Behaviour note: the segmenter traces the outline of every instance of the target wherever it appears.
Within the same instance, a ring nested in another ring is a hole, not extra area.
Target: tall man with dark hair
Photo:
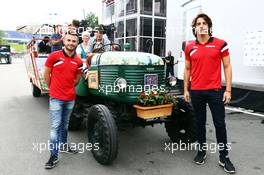
[[[79,82],[82,71],[82,61],[76,54],[75,50],[78,44],[78,37],[76,33],[72,34],[68,32],[64,37],[63,41],[64,45],[63,49],[50,54],[45,64],[45,70],[44,77],[47,84],[49,88],[49,114],[51,122],[50,141],[50,151],[51,155],[49,160],[45,165],[45,169],[50,169],[54,167],[58,161],[58,148],[61,152],[72,153],[77,153],[77,151],[71,149],[67,143],[67,135],[68,131],[69,117],[72,111],[76,97],[75,92],[75,86]]]
[[[216,136],[220,155],[219,163],[227,173],[236,173],[235,168],[228,157],[229,146],[227,143],[227,136],[225,120],[225,107],[224,105],[230,102],[231,96],[232,68],[231,68],[229,52],[227,43],[225,41],[212,36],[212,20],[205,14],[200,14],[192,21],[192,27],[193,33],[196,38],[197,39],[188,43],[185,49],[185,57],[184,88],[184,97],[187,102],[191,100],[194,110],[197,122],[197,128],[199,148],[198,152],[194,160],[196,164],[204,164],[206,156],[206,104],[208,104],[211,111],[216,132]],[[221,87],[221,62],[223,65],[226,83],[226,87],[223,94]],[[191,78],[191,92],[189,96],[189,84]]]

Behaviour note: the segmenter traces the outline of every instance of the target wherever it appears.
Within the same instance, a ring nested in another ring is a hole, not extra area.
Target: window
[[[109,18],[113,16],[114,14],[114,4],[112,4],[112,5],[104,7],[103,11],[104,15],[103,13],[104,18]]]
[[[137,13],[137,0],[126,0],[126,14],[128,15],[132,14]]]
[[[166,17],[166,0],[155,0],[155,7],[154,12],[155,16],[159,16]]]
[[[183,30],[182,29],[183,37],[182,35],[183,40],[187,41],[195,39],[194,35],[193,35],[191,26],[190,25],[192,24],[192,20],[194,19],[196,15],[202,12],[202,8],[201,6],[197,6],[197,7],[192,8],[185,11],[184,14],[182,22]]]
[[[140,20],[141,27],[140,30],[140,35],[143,36],[152,36],[152,18],[141,17]]]
[[[152,43],[151,45],[152,40],[153,39],[149,38],[140,37],[139,50],[139,51],[144,52],[152,53]]]
[[[120,45],[121,49],[121,51],[124,50],[124,39],[118,39],[114,42]]]
[[[154,39],[154,54],[155,54],[159,56],[164,57],[165,55],[165,39]]]
[[[126,42],[130,44],[130,51],[136,51],[137,50],[136,45],[137,47],[137,42],[136,44],[137,40],[136,38],[126,38]]]
[[[128,19],[126,22],[126,35],[127,37],[132,36],[137,36],[137,19]]]
[[[122,21],[118,21],[116,24],[116,38],[120,38],[124,37],[124,22]]]
[[[154,36],[157,37],[165,37],[166,22],[166,20],[162,19],[155,19],[154,30]]]
[[[150,15],[152,15],[153,7],[152,9],[153,5],[153,1],[151,0],[140,0],[141,4],[140,3],[141,10],[141,14]]]
[[[124,0],[116,0],[115,4],[117,4],[115,9],[116,13],[117,18],[118,17],[120,17],[124,16]]]

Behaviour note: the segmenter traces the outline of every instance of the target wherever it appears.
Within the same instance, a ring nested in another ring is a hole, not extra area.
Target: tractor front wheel
[[[88,138],[89,142],[95,147],[92,149],[92,153],[95,159],[101,164],[105,165],[109,164],[117,157],[118,151],[118,140],[117,127],[114,119],[111,113],[108,108],[104,105],[95,105],[90,108],[88,116],[87,124],[88,130]],[[96,147],[93,145],[97,145]]]

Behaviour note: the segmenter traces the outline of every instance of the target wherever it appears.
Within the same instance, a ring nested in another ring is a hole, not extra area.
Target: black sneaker
[[[219,165],[223,167],[225,172],[232,174],[236,173],[235,167],[234,166],[228,157],[220,157],[219,164]]]
[[[51,169],[55,167],[58,162],[59,161],[57,156],[51,156],[47,163],[45,165],[45,169]]]
[[[201,165],[205,163],[206,155],[206,151],[198,151],[197,155],[195,156],[194,161],[196,164]]]
[[[61,146],[59,150],[61,153],[75,154],[79,153],[78,152],[77,150],[71,149],[70,145],[69,147],[68,144],[65,144]]]

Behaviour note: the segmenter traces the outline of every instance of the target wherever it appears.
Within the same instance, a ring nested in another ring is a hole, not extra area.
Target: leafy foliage
[[[80,26],[85,28],[89,27],[93,28],[97,26],[98,26],[98,17],[93,13],[91,12],[86,15],[86,19],[82,20],[81,19]]]
[[[1,29],[0,32],[0,45],[5,44],[7,43],[5,42],[7,41],[3,40],[3,36],[4,38],[5,34]]]
[[[177,97],[167,93],[168,92],[153,91],[150,93],[142,92],[138,98],[137,100],[137,104],[141,106],[153,106],[167,104],[173,103],[174,107],[176,107],[178,102],[178,101]]]

